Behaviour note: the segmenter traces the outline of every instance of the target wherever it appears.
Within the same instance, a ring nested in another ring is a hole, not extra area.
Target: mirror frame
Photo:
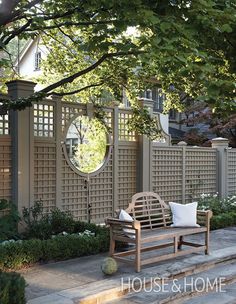
[[[63,150],[64,155],[67,163],[74,172],[81,176],[86,177],[95,176],[99,174],[104,168],[107,164],[109,162],[113,146],[111,138],[111,134],[106,133],[107,144],[106,145],[106,152],[104,156],[104,160],[100,167],[95,171],[88,173],[83,172],[80,170],[71,162],[67,152],[66,145],[66,140],[68,131],[73,121],[77,118],[81,116],[88,117],[88,116],[81,114],[77,114],[79,115],[75,115],[68,121],[66,126],[63,132],[63,141],[61,142]],[[94,117],[89,117],[90,120],[95,119],[97,119]]]

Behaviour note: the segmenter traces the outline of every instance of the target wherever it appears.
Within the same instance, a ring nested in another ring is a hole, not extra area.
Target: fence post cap
[[[229,143],[229,140],[227,138],[217,137],[219,138],[215,138],[211,140],[212,146],[212,147],[215,146],[213,147],[218,146],[223,146],[228,147]]]
[[[181,146],[187,146],[187,143],[185,141],[181,141],[176,145]]]

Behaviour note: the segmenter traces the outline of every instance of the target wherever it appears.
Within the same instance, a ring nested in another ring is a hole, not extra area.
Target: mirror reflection
[[[103,126],[96,118],[90,119],[84,116],[79,116],[74,119],[69,128],[67,133],[66,140],[66,147],[67,155],[72,165],[73,165],[80,171],[84,173],[91,173],[97,171],[104,163],[107,151],[107,135]]]

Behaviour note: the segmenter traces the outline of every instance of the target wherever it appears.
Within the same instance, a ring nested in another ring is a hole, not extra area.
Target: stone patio
[[[203,295],[211,298],[211,302],[206,301],[202,298],[203,302],[196,302],[202,297],[196,297],[189,299],[191,295],[179,293],[180,294],[149,294],[151,300],[147,303],[172,303],[171,296],[173,299],[174,303],[184,303],[188,304],[193,303],[232,303],[222,301],[227,299],[231,302],[235,290],[236,270],[236,227],[222,229],[211,232],[211,253],[208,257],[202,253],[185,256],[143,267],[141,272],[137,274],[132,266],[120,263],[118,271],[114,276],[105,276],[101,271],[101,262],[108,254],[103,254],[91,256],[60,262],[36,266],[20,272],[25,278],[28,285],[26,289],[28,304],[50,304],[55,303],[59,304],[90,303],[103,303],[112,301],[114,303],[144,303],[147,296],[143,290],[138,293],[132,294],[129,282],[138,277],[146,286],[150,286],[150,282],[156,278],[164,278],[170,281],[176,278],[181,281],[184,277],[191,276],[201,273],[201,276],[212,278],[227,270],[225,278],[227,292],[220,294],[213,291],[209,294]],[[202,235],[196,235],[188,239],[197,240]],[[223,302],[215,302],[212,297],[219,301]],[[164,302],[169,298],[169,302]]]

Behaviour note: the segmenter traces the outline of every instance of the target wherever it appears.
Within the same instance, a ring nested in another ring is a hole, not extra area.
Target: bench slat
[[[156,230],[148,231],[142,231],[141,234],[141,242],[143,243],[150,242],[158,240],[162,240],[166,239],[171,238],[195,234],[207,231],[207,229],[206,227],[194,228],[178,228],[166,227],[164,228],[157,228]]]
[[[203,245],[200,247],[196,248],[192,248],[176,252],[176,253],[165,254],[165,255],[160,256],[146,259],[141,261],[141,265],[146,265],[152,263],[158,262],[169,259],[179,256],[184,256],[182,255],[190,254],[195,252],[202,251],[202,250],[207,248],[205,247],[207,246]]]

